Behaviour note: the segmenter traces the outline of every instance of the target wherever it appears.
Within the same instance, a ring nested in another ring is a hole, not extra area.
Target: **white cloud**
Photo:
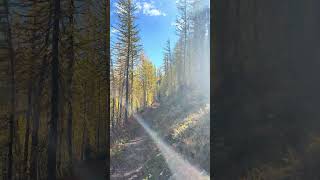
[[[166,14],[162,12],[154,6],[152,2],[150,3],[144,2],[143,5],[143,14],[153,16],[166,16]]]
[[[154,2],[154,1],[147,2],[143,1],[145,2],[140,2],[137,0],[136,0],[135,4],[136,2],[137,11],[149,16],[166,16],[166,13],[163,12],[159,9],[155,7]]]
[[[152,0],[149,2],[144,1],[146,0],[133,0],[133,3],[135,3],[137,9],[135,13],[140,13],[140,12],[144,14],[144,15],[153,16],[166,16],[166,13],[163,12],[154,5],[154,1]],[[114,3],[114,5],[117,9],[118,13],[122,11],[124,11],[125,10],[121,9],[117,3]]]

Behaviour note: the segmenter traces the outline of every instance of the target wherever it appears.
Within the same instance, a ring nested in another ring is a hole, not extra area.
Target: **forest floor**
[[[75,162],[74,167],[74,175],[61,178],[58,180],[105,180],[105,160],[85,160],[87,161],[83,161]]]
[[[156,103],[149,107],[138,113],[150,127],[165,142],[175,151],[180,154],[192,164],[210,174],[209,131],[210,124],[209,109],[208,102],[206,97],[202,97],[194,93],[187,95],[179,93],[173,96],[163,99],[161,105]],[[114,131],[112,137],[118,137],[112,140],[110,152],[111,159],[110,166],[111,179],[116,180],[137,180],[148,180],[152,179],[161,180],[165,180],[170,179],[172,175],[165,160],[157,146],[142,126],[136,120],[131,117],[125,127],[120,127]],[[104,179],[104,161],[90,160],[75,164],[75,173],[78,177],[64,178],[64,180],[70,179],[71,180]]]
[[[192,164],[210,174],[210,150],[209,146],[210,130],[209,104],[207,98],[192,92],[193,93],[177,93],[162,100],[160,104],[156,103],[140,112],[139,115],[162,140],[175,151],[180,154]],[[171,173],[165,160],[157,146],[139,123],[135,119],[130,119],[128,126],[127,133],[125,140],[114,143],[111,149],[111,179],[119,180],[122,179],[142,179],[146,180],[151,179],[170,179]]]
[[[111,157],[111,179],[118,180],[129,179],[127,180],[142,179],[169,179],[170,175],[170,172],[166,164],[164,159],[160,153],[155,143],[151,139],[144,129],[138,124],[136,120],[131,119],[130,128],[132,135],[127,142],[122,144],[121,152],[116,155]],[[148,113],[148,110],[143,113],[144,114]]]
[[[105,160],[87,160],[85,161],[75,162],[74,167],[74,175],[60,178],[57,179],[61,180],[105,180],[105,168],[104,170],[105,164]]]
[[[111,179],[116,180],[156,179],[159,180],[167,180],[171,175],[166,163],[155,143],[151,139],[150,137],[143,128],[137,121],[130,117],[128,128],[121,132],[125,134],[125,139],[115,145],[118,146],[110,149],[116,149],[115,152],[111,152],[111,160],[110,164],[111,166],[110,171],[111,175]],[[60,180],[101,180],[105,179],[104,174],[105,160],[88,160],[86,161],[76,162],[74,168],[74,176],[65,177]],[[150,116],[149,112],[158,106],[154,106],[144,111],[141,115],[146,116]]]

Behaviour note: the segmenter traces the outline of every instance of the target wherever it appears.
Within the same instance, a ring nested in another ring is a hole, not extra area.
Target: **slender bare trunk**
[[[69,53],[68,70],[67,85],[68,83],[67,92],[67,98],[68,96],[67,103],[67,149],[69,158],[69,162],[68,167],[70,172],[72,173],[73,163],[73,150],[72,137],[73,125],[72,127],[73,119],[73,110],[72,106],[73,96],[72,92],[73,82],[74,60],[75,62],[74,49],[74,39],[73,35],[74,31],[74,16],[73,18],[74,10],[74,0],[70,0],[70,5],[69,10],[70,8],[69,23],[70,28],[69,41]]]
[[[48,146],[48,161],[47,166],[48,176],[47,180],[56,180],[56,172],[57,138],[57,124],[59,120],[59,97],[60,93],[59,88],[59,40],[60,29],[59,27],[60,21],[60,0],[53,0],[53,21],[52,42],[52,46],[51,77],[52,75],[51,86],[52,89],[51,94],[51,119],[49,123]]]
[[[113,129],[115,125],[114,119],[116,117],[114,116],[115,110],[115,98],[113,95],[112,100],[112,114],[111,121],[112,119],[111,124]]]
[[[126,64],[126,80],[125,78],[126,84],[126,88],[125,103],[125,124],[127,124],[128,120],[128,111],[129,105],[128,107],[129,103],[129,56],[130,50],[129,50],[130,48],[128,47],[128,52]],[[130,40],[129,41],[130,43]]]
[[[124,79],[121,87],[120,100],[120,105],[119,116],[119,120],[121,121],[122,116],[123,102],[122,103],[123,99],[123,93],[125,85],[125,81]],[[119,126],[121,122],[117,122],[119,123]]]
[[[105,44],[105,54],[107,77],[107,82],[111,81],[110,80],[110,43],[109,45],[110,37],[109,25],[110,23],[110,4],[109,0],[106,0],[105,9],[105,26],[105,38],[103,38],[107,41],[103,44]],[[105,171],[105,178],[107,179],[110,177],[108,176],[110,173],[110,163],[109,165],[110,157],[110,152],[109,154],[110,144],[109,136],[110,132],[110,100],[110,85],[109,83],[107,88],[106,107],[106,144],[107,148],[105,149],[106,151]]]
[[[23,167],[23,179],[28,179],[28,173],[27,175],[28,169],[28,162],[29,150],[29,146],[30,128],[30,123],[32,108],[32,84],[33,83],[29,82],[28,93],[28,108],[26,114],[25,136],[24,139],[24,150]]]
[[[30,178],[35,180],[37,179],[38,155],[38,134],[40,121],[41,103],[41,99],[44,83],[45,77],[45,73],[47,70],[47,64],[45,59],[43,59],[43,60],[40,71],[38,84],[35,88],[34,106],[33,113],[34,117],[33,118],[32,132],[31,139],[32,139],[31,146],[31,153],[30,174]]]
[[[134,76],[133,72],[134,68],[134,63],[133,65],[134,61],[134,57],[132,54],[131,61],[131,86],[130,84],[131,89],[130,102],[130,109],[132,114],[133,112],[133,94],[134,88],[133,86],[134,84],[133,79],[134,81]]]
[[[96,146],[97,152],[99,152],[100,146],[100,133],[101,117],[101,100],[100,102],[101,95],[101,86],[100,88],[101,84],[100,79],[99,77],[98,84],[98,120],[96,128],[97,129],[96,133],[97,131],[96,137],[97,135],[96,140]]]
[[[85,82],[83,88],[84,89],[84,93],[83,106],[83,120],[82,124],[83,126],[82,137],[81,154],[81,160],[85,160],[85,156],[86,140],[86,124],[87,108],[87,85]]]
[[[8,42],[9,53],[10,67],[10,79],[11,89],[10,108],[9,125],[8,154],[7,176],[9,180],[13,179],[13,149],[15,129],[14,124],[15,126],[15,100],[16,96],[15,89],[15,65],[14,52],[12,44],[11,28],[9,20],[9,14],[8,1],[4,0],[5,11],[6,15],[7,26]]]
[[[128,107],[129,103],[129,71],[130,61],[131,45],[131,22],[128,22],[128,40],[127,49],[126,66],[126,95],[125,99],[126,103],[125,108],[125,124],[127,124],[128,120],[128,111],[129,105]],[[129,11],[129,15],[128,19],[131,19],[130,14],[130,12]],[[130,4],[130,1],[129,2]]]
[[[57,133],[58,139],[58,145],[57,143],[58,149],[58,153],[57,166],[57,170],[59,175],[62,175],[62,170],[61,166],[62,162],[62,158],[64,151],[63,143],[64,127],[64,98],[61,97],[60,106],[59,105],[60,117],[60,121],[58,123],[58,135]]]

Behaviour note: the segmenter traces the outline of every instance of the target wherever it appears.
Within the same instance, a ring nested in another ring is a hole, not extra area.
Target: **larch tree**
[[[127,124],[129,112],[129,99],[130,93],[129,89],[130,83],[129,85],[130,72],[133,72],[133,66],[134,68],[133,59],[135,58],[137,50],[139,38],[138,39],[138,34],[139,32],[137,28],[137,25],[135,24],[136,18],[135,12],[137,11],[137,7],[135,3],[131,0],[119,0],[117,3],[117,14],[119,21],[119,22],[116,28],[118,31],[118,40],[121,44],[122,45],[120,46],[125,47],[123,54],[124,53],[126,59],[125,68],[125,121]],[[133,78],[133,73],[131,73],[132,77]]]
[[[182,58],[183,56],[182,63],[182,68],[183,72],[182,76],[183,80],[183,87],[186,83],[187,79],[186,69],[187,71],[187,45],[189,29],[189,7],[190,5],[188,0],[178,0],[177,3],[177,7],[179,15],[176,21],[176,30],[178,35],[180,36],[182,45]]]

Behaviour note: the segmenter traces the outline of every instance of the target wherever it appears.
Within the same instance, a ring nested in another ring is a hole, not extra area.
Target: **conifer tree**
[[[126,87],[125,94],[125,122],[129,121],[128,120],[129,100],[130,93],[129,89],[130,83],[129,85],[130,71],[133,79],[133,74],[134,64],[133,60],[136,56],[138,47],[138,40],[139,42],[138,34],[139,32],[137,28],[137,25],[135,24],[136,18],[135,12],[137,11],[137,7],[135,3],[134,4],[132,0],[119,0],[117,3],[117,16],[118,14],[119,23],[117,27],[115,28],[119,31],[118,36],[118,38],[119,42],[124,49],[124,55],[126,59],[125,68],[125,89]],[[132,78],[131,82],[132,84],[133,80]]]

